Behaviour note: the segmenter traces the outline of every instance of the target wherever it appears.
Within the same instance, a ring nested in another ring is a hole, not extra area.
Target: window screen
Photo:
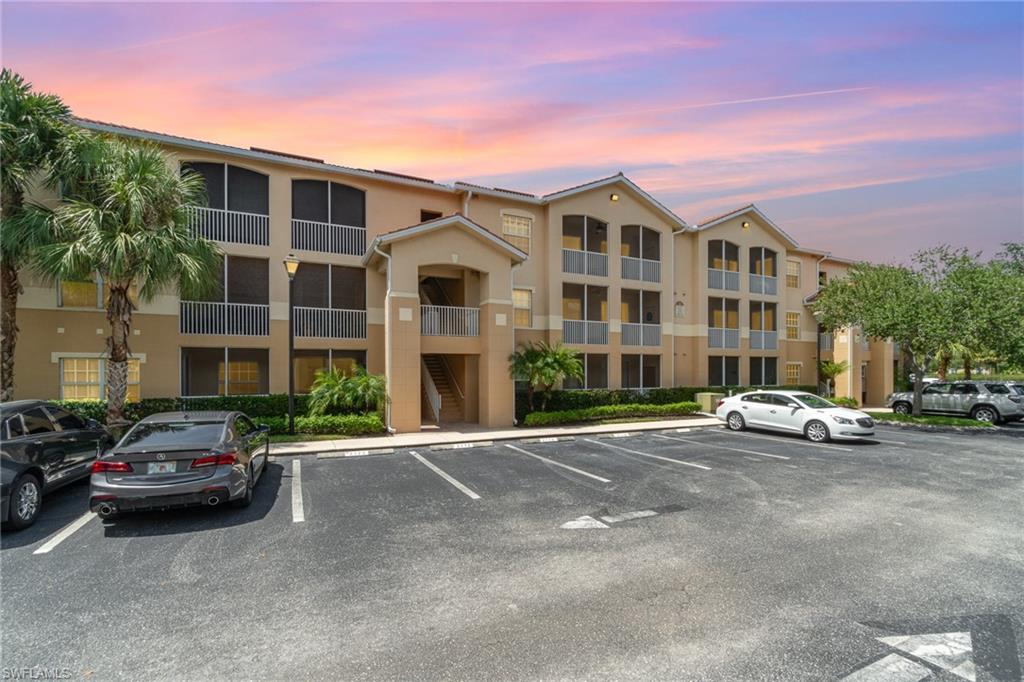
[[[639,355],[623,354],[621,357],[621,382],[623,388],[637,388],[641,387],[641,359]]]
[[[330,223],[358,227],[365,227],[365,192],[359,189],[336,183],[331,183],[331,212]]]
[[[328,223],[328,183],[324,181],[308,180],[292,180],[292,217],[295,219],[312,221],[324,223]]]
[[[293,298],[295,306],[324,308],[328,307],[328,274],[329,266],[325,264],[302,263],[296,272],[293,285]]]
[[[204,179],[208,207],[218,209],[225,209],[224,164],[218,163],[196,162],[182,163],[182,171],[190,170],[200,175]]]
[[[605,354],[587,354],[585,363],[586,367],[586,388],[608,388],[608,356]]]
[[[660,355],[644,355],[642,358],[643,371],[642,384],[644,388],[654,388],[660,386]]]
[[[233,256],[228,256],[228,273],[227,302],[249,304],[269,304],[268,260],[264,259]]]
[[[269,215],[269,179],[266,175],[246,169],[232,166],[228,166],[228,185],[227,208],[231,210],[265,215]]]
[[[221,346],[217,348],[183,348],[181,359],[182,384],[181,395],[186,396],[206,396],[223,395],[223,387],[219,374],[224,361],[224,350]]]
[[[331,266],[332,307],[336,309],[361,310],[366,310],[366,273],[365,268],[340,266]]]

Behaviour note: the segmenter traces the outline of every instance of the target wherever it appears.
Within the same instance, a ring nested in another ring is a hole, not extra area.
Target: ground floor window
[[[181,363],[181,396],[240,395],[269,394],[269,350],[244,348],[182,348]]]
[[[621,382],[622,388],[632,388],[643,389],[660,387],[660,375],[661,359],[659,355],[623,354],[621,360]]]
[[[708,363],[708,386],[739,386],[739,358],[726,356],[709,356]]]
[[[750,357],[750,367],[749,384],[752,386],[772,386],[778,384],[777,367],[777,358],[773,357]]]
[[[583,381],[575,379],[566,379],[563,383],[563,389],[578,389],[582,388],[595,389],[608,387],[608,354],[579,354],[584,367],[584,377]]]
[[[801,377],[802,363],[786,363],[786,384],[791,386],[800,385],[801,381]]]
[[[105,400],[106,360],[101,358],[64,357],[60,359],[60,395],[63,400]],[[141,371],[139,359],[131,357],[128,361],[128,380],[126,399],[130,402],[138,401],[140,397]]]
[[[321,350],[296,350],[293,357],[295,389],[297,393],[310,393],[318,372],[326,371],[329,366],[348,375],[354,372],[356,366],[366,367],[366,351],[358,350]]]

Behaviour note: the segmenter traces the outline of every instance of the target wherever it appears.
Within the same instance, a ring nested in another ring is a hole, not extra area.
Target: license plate
[[[170,462],[152,462],[148,463],[147,474],[157,474],[174,473],[176,469],[176,463],[172,461]]]

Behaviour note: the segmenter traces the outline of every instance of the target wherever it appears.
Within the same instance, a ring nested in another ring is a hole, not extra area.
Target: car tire
[[[805,437],[812,442],[819,443],[823,443],[830,440],[830,436],[828,428],[826,424],[818,420],[812,420],[805,425],[804,430]]]
[[[744,417],[738,412],[731,412],[727,417],[727,425],[730,430],[737,431],[745,430],[746,427]]]
[[[999,423],[1000,418],[998,412],[995,408],[987,406],[977,406],[972,410],[970,415],[973,420],[987,422],[995,424]]]
[[[11,493],[9,503],[9,517],[8,522],[12,529],[18,530],[29,527],[37,520],[42,504],[42,492],[39,481],[33,474],[24,474],[15,481],[11,488]]]
[[[235,508],[245,508],[251,505],[254,497],[254,488],[255,482],[253,478],[253,473],[251,467],[250,466],[247,477],[245,491],[243,496],[231,501],[231,506]]]
[[[912,412],[912,405],[909,403],[900,401],[893,404],[892,409],[894,413],[904,415],[910,415]]]

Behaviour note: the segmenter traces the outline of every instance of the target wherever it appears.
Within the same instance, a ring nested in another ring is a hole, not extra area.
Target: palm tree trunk
[[[940,353],[939,364],[937,370],[938,380],[945,381],[947,376],[951,359],[951,355],[947,352]]]
[[[111,331],[107,344],[108,357],[106,382],[107,388],[107,422],[110,427],[117,427],[126,424],[124,416],[124,408],[127,390],[129,349],[128,342],[131,324],[132,306],[128,293],[129,284],[123,283],[111,283],[107,303],[107,317]]]
[[[969,381],[972,377],[972,367],[973,363],[972,359],[969,355],[965,353],[963,359],[964,379]]]
[[[5,257],[0,262],[0,287],[3,291],[0,295],[0,402],[6,402],[12,400],[14,395],[15,353],[18,330],[16,318],[18,297],[22,290],[17,270]]]

